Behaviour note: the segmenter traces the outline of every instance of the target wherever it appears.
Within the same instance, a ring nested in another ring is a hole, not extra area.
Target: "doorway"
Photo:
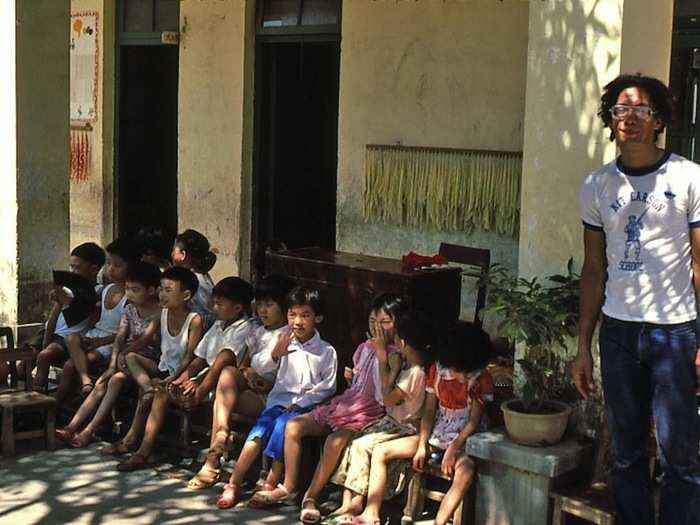
[[[262,41],[258,47],[256,90],[255,198],[254,227],[258,246],[274,239],[283,241],[289,248],[317,246],[330,250],[335,249],[338,99],[339,85],[339,42],[303,41]]]
[[[178,48],[173,46],[132,45],[121,47],[119,64],[118,201],[118,234],[131,236],[144,226],[152,226],[171,236],[176,233],[177,225],[177,110]]]

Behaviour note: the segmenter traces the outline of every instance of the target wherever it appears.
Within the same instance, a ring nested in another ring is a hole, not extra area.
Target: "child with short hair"
[[[219,508],[230,508],[236,504],[240,496],[240,485],[246,473],[261,451],[273,459],[273,469],[279,471],[283,465],[284,443],[284,431],[287,421],[302,413],[307,412],[333,394],[336,388],[337,358],[335,348],[321,339],[316,327],[322,320],[322,312],[319,291],[297,286],[287,297],[287,322],[291,332],[282,336],[270,355],[279,366],[274,385],[268,396],[265,409],[258,418],[249,434],[229,480],[217,502]]]
[[[126,238],[118,238],[106,246],[106,274],[112,282],[102,289],[100,302],[101,306],[97,323],[84,334],[73,334],[65,339],[69,357],[68,361],[64,364],[56,394],[57,403],[61,404],[73,389],[76,379],[80,380],[80,392],[83,397],[87,397],[94,387],[88,371],[103,369],[109,364],[113,346],[126,306],[125,282],[130,268],[139,258],[139,252],[134,242]]]
[[[95,386],[66,427],[56,430],[57,437],[75,447],[79,448],[87,446],[93,440],[93,434],[111,410],[121,390],[127,381],[131,379],[127,366],[127,357],[131,354],[144,356],[152,360],[149,368],[155,376],[160,352],[156,344],[156,338],[159,328],[160,308],[157,296],[157,292],[160,281],[160,270],[151,264],[139,261],[130,265],[126,280],[126,295],[129,302],[126,306],[114,344],[109,367],[98,379]],[[78,433],[79,427],[94,413],[92,420]]]
[[[397,345],[406,362],[405,368],[392,370],[392,385],[384,391],[384,403],[387,413],[383,418],[351,437],[351,443],[345,446],[349,438],[337,432],[328,436],[324,446],[322,468],[318,467],[305,498],[305,508],[314,509],[315,500],[326,483],[334,465],[338,466],[329,481],[345,487],[342,506],[333,513],[340,519],[352,520],[352,516],[360,513],[371,481],[375,474],[374,469],[370,470],[371,461],[377,448],[382,444],[402,437],[415,435],[425,396],[425,370],[433,361],[432,347],[434,339],[433,324],[428,317],[416,312],[399,315],[395,323]],[[389,472],[383,471],[384,479],[391,479],[391,483],[382,482],[381,487],[388,486],[387,495],[392,496],[400,470],[394,463]],[[306,512],[306,523],[317,523],[320,519],[320,513]]]
[[[324,436],[343,429],[358,432],[384,415],[383,396],[384,386],[389,384],[391,369],[401,369],[401,357],[394,343],[394,322],[397,316],[406,310],[405,300],[397,295],[385,293],[375,298],[370,306],[368,340],[359,345],[353,357],[354,369],[346,369],[346,376],[352,378],[352,383],[348,389],[328,402],[318,406],[310,412],[290,420],[285,429],[284,470],[284,481],[282,485],[257,492],[251,503],[257,506],[265,506],[279,503],[297,488],[302,441],[305,436]],[[311,507],[306,514],[302,511],[302,522],[311,514],[315,514],[315,498],[307,495],[304,503]]]
[[[72,302],[72,297],[67,290],[59,287],[55,287],[50,292],[49,297],[53,305],[44,329],[39,331],[27,344],[36,354],[36,371],[33,383],[36,389],[45,389],[47,385],[50,366],[59,364],[68,356],[67,339],[73,334],[80,335],[90,327],[92,313],[76,324],[69,326],[62,311]],[[97,276],[105,261],[105,251],[95,243],[88,242],[76,246],[70,253],[70,271],[82,277],[95,286],[97,292],[101,290],[97,283]],[[22,361],[19,366],[19,373],[23,378],[25,365]]]
[[[178,377],[193,358],[194,351],[202,335],[202,319],[196,312],[191,311],[190,302],[198,287],[198,282],[193,272],[182,267],[172,267],[165,270],[161,277],[160,300],[162,307],[160,322],[160,345],[161,355],[156,378],[142,366],[140,354],[131,354],[127,355],[127,365],[132,377],[139,384],[142,394],[139,398],[130,429],[123,438],[102,450],[103,454],[122,455],[135,449],[139,438],[144,430],[150,407],[150,403],[158,385],[168,383]],[[132,355],[139,359],[129,360]]]
[[[174,266],[180,266],[192,270],[195,274],[199,282],[198,290],[192,301],[192,309],[201,315],[204,322],[204,331],[208,330],[217,317],[213,309],[212,296],[214,284],[209,274],[216,262],[217,258],[216,254],[210,250],[210,243],[204,235],[193,229],[188,229],[176,235],[171,254],[171,258]]]
[[[221,371],[228,365],[236,366],[239,361],[244,359],[246,350],[246,340],[251,329],[251,324],[247,312],[253,297],[252,285],[237,277],[226,277],[217,283],[212,292],[214,303],[214,310],[218,319],[204,335],[194,351],[194,356],[183,371],[163,389],[160,385],[156,391],[146,425],[144,437],[139,448],[131,457],[117,465],[118,471],[129,471],[146,468],[152,464],[150,456],[158,434],[164,423],[167,407],[173,403],[188,411],[203,401],[216,386]]]
[[[465,444],[468,437],[474,433],[485,429],[486,419],[484,415],[486,403],[493,400],[494,384],[491,375],[484,369],[491,352],[490,336],[479,327],[471,323],[461,323],[448,334],[448,342],[441,353],[439,362],[431,367],[426,382],[426,400],[419,435],[387,443],[374,450],[372,468],[385,468],[380,464],[393,459],[404,458],[414,444],[413,467],[421,471],[432,454],[439,456],[442,474],[453,477],[451,485],[441,502],[435,520],[435,525],[445,525],[453,515],[466,493],[473,479],[474,461],[467,455]],[[370,520],[378,516],[382,489],[379,485],[380,476],[376,482],[370,481],[368,504],[363,514]],[[388,453],[387,449],[393,445],[395,450],[404,449],[404,454]]]
[[[227,440],[230,430],[230,417],[233,412],[252,418],[257,418],[265,407],[266,395],[273,386],[277,370],[277,365],[270,356],[280,336],[288,331],[286,320],[286,297],[296,284],[288,276],[272,274],[263,278],[255,288],[255,307],[260,325],[252,329],[246,341],[248,351],[246,357],[238,367],[228,366],[222,370],[217,385],[213,413],[210,449],[207,453],[205,462],[199,471],[188,483],[188,489],[198,490],[212,486],[220,479],[221,469],[221,457],[227,449]]]
[[[153,226],[146,226],[139,229],[135,235],[134,239],[138,246],[141,253],[141,260],[152,264],[157,267],[162,271],[164,271],[173,265],[170,258],[173,241],[172,235],[166,235],[161,228]]]

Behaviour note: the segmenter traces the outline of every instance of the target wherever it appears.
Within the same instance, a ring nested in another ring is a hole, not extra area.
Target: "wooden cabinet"
[[[408,300],[410,307],[420,309],[433,318],[440,330],[444,330],[458,319],[460,310],[461,284],[460,268],[450,267],[422,270],[403,270],[399,260],[350,253],[326,251],[319,248],[303,248],[266,254],[266,273],[282,273],[295,278],[299,284],[319,288],[324,307],[324,320],[318,328],[323,338],[333,344],[338,353],[340,371],[343,366],[350,366],[354,349],[366,338],[368,309],[373,297],[382,292],[390,292],[402,295]]]

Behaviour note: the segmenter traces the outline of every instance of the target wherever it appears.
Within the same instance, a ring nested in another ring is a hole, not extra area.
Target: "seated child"
[[[280,502],[297,489],[299,466],[303,438],[307,436],[324,436],[342,429],[358,432],[384,415],[383,396],[383,384],[388,386],[390,369],[398,370],[401,366],[401,358],[394,344],[394,321],[397,315],[405,310],[405,302],[402,298],[392,294],[383,294],[374,299],[369,312],[369,332],[367,341],[359,345],[353,357],[354,369],[347,369],[346,373],[353,381],[349,388],[328,402],[318,406],[308,413],[299,416],[289,421],[285,429],[284,468],[284,483],[278,487],[271,486],[268,490],[257,492],[251,503],[257,506],[264,506]],[[315,503],[312,498],[307,503]]]
[[[165,385],[157,388],[146,424],[144,436],[140,446],[130,458],[118,464],[117,469],[121,471],[130,471],[149,467],[152,463],[151,454],[156,439],[164,422],[168,406],[173,403],[188,411],[206,399],[215,387],[221,372],[228,365],[236,366],[239,358],[243,359],[246,349],[245,342],[251,329],[251,323],[247,314],[253,295],[252,285],[237,277],[226,277],[217,283],[213,290],[214,310],[218,319],[204,335],[196,347],[192,360],[183,365],[184,369],[177,377]]]
[[[246,341],[248,353],[239,367],[227,366],[222,370],[217,385],[213,412],[210,448],[207,453],[205,462],[198,473],[189,481],[188,486],[191,490],[198,490],[212,486],[219,480],[221,471],[221,457],[227,449],[227,441],[230,430],[230,416],[234,412],[250,418],[257,418],[265,407],[266,395],[273,386],[277,370],[277,364],[272,359],[270,355],[281,335],[287,332],[285,299],[294,286],[294,281],[285,275],[268,275],[262,279],[255,289],[255,305],[258,319],[262,324],[251,331]]]
[[[452,484],[441,502],[434,524],[445,525],[452,517],[472,482],[474,471],[474,463],[466,454],[465,444],[468,436],[485,428],[484,412],[486,403],[493,400],[494,384],[490,375],[484,368],[491,352],[490,337],[480,328],[470,323],[457,325],[448,335],[448,342],[441,353],[438,364],[431,366],[426,383],[426,399],[419,436],[387,443],[374,450],[372,466],[373,478],[370,482],[368,505],[363,515],[371,521],[378,516],[382,488],[378,483],[379,477],[374,477],[375,457],[378,468],[386,468],[381,463],[406,455],[387,453],[394,443],[394,450],[403,448],[408,454],[415,441],[416,450],[413,456],[413,467],[421,471],[430,455],[441,457],[440,464],[442,473],[452,477]],[[376,507],[376,512],[369,507],[373,502]]]
[[[212,296],[213,282],[208,272],[212,269],[216,262],[217,257],[210,249],[210,243],[204,235],[194,229],[188,229],[176,236],[171,253],[172,262],[174,266],[180,266],[192,270],[195,274],[199,282],[199,288],[192,301],[192,309],[201,315],[204,322],[204,331],[208,330],[217,317],[213,309]]]
[[[134,239],[141,253],[141,260],[149,263],[159,268],[162,272],[171,267],[172,263],[170,259],[172,244],[172,236],[165,235],[161,229],[151,226],[147,226],[139,229]]]
[[[336,388],[337,355],[334,348],[320,338],[315,326],[323,320],[319,294],[317,290],[302,287],[298,287],[291,291],[287,299],[287,321],[291,332],[282,336],[270,355],[279,365],[274,385],[268,396],[265,408],[249,433],[229,480],[217,502],[218,508],[230,508],[236,504],[240,496],[240,485],[246,473],[261,451],[273,459],[273,469],[282,470],[284,450],[284,432],[287,421],[302,413],[307,412],[333,394]]]
[[[101,307],[97,323],[84,334],[72,334],[66,338],[66,345],[70,358],[64,365],[56,394],[57,403],[61,404],[72,391],[76,380],[80,381],[82,397],[86,397],[94,388],[89,372],[106,368],[110,361],[113,346],[126,305],[127,300],[124,288],[130,265],[137,261],[139,253],[133,242],[127,239],[120,238],[107,245],[105,249],[107,253],[106,273],[112,283],[103,288],[101,295]]]
[[[397,345],[407,364],[403,369],[392,369],[391,378],[396,385],[385,390],[384,401],[387,415],[361,432],[348,435],[347,431],[334,432],[326,439],[322,459],[317,468],[310,486],[305,495],[302,511],[306,523],[317,523],[320,519],[315,502],[329,478],[331,482],[345,487],[342,506],[333,513],[337,516],[360,514],[370,481],[370,462],[376,447],[383,443],[405,436],[415,435],[425,396],[425,369],[432,361],[432,351],[433,331],[431,322],[421,314],[410,313],[399,316],[395,323]],[[397,478],[401,470],[393,469],[389,476],[392,480]],[[390,489],[396,487],[392,482]]]
[[[65,288],[56,287],[48,294],[53,305],[44,329],[39,331],[31,340],[26,343],[36,354],[36,372],[33,382],[35,389],[45,389],[47,385],[50,366],[61,364],[68,355],[66,340],[73,334],[80,334],[86,331],[94,320],[89,316],[75,325],[68,326],[62,310],[70,304],[72,297]],[[105,261],[105,252],[95,243],[89,242],[78,245],[70,253],[70,271],[79,275],[87,280],[98,288],[97,283],[97,276]],[[18,369],[20,377],[24,377],[24,362],[20,362]]]
[[[172,267],[166,269],[161,276],[160,301],[162,308],[160,320],[160,346],[161,354],[156,378],[152,379],[152,374],[146,369],[149,363],[143,364],[144,356],[134,353],[127,355],[127,366],[131,375],[140,387],[142,394],[139,398],[131,426],[125,437],[102,450],[103,454],[118,455],[124,454],[137,448],[137,442],[144,430],[150,406],[158,384],[168,383],[178,377],[192,360],[195,349],[202,335],[202,321],[200,315],[191,311],[190,302],[199,284],[193,272],[184,268]]]
[[[149,369],[155,377],[160,353],[156,343],[156,337],[159,330],[160,308],[157,297],[157,290],[160,283],[160,270],[149,263],[139,261],[130,265],[126,280],[126,294],[128,302],[123,315],[112,353],[109,367],[98,379],[95,386],[66,427],[56,430],[57,437],[75,447],[85,447],[92,441],[94,433],[107,415],[109,415],[123,386],[131,378],[127,366],[127,357],[131,360],[130,354],[145,356],[151,361]],[[93,419],[79,432],[81,426],[94,413]]]

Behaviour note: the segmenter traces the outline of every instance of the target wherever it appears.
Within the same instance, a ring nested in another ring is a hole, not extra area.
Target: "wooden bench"
[[[33,357],[31,350],[15,350],[13,331],[8,327],[0,327],[0,338],[5,340],[5,344],[0,351],[0,359],[10,363],[10,388],[0,391],[0,410],[2,414],[2,451],[4,456],[11,457],[15,455],[15,444],[16,440],[45,437],[46,445],[49,450],[53,450],[55,446],[54,438],[55,424],[55,399],[51,397],[31,390],[32,386],[30,364]],[[42,412],[44,417],[42,428],[38,429],[19,431],[15,429],[15,415],[28,413],[29,412]],[[24,390],[17,389],[18,381],[16,368],[13,364],[19,361],[24,361],[25,365]]]

